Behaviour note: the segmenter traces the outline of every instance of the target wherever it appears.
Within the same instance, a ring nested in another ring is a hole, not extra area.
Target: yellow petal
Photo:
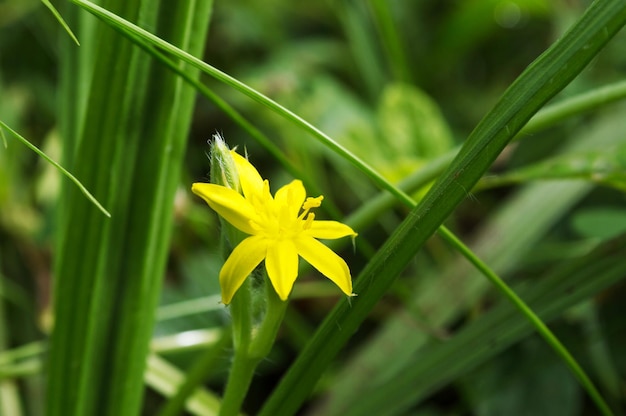
[[[280,188],[276,193],[274,199],[277,207],[286,206],[287,208],[287,215],[291,218],[296,218],[306,198],[306,192],[301,180],[295,180],[290,183]]]
[[[265,262],[268,276],[274,288],[279,296],[283,301],[287,300],[297,276],[298,270],[298,255],[296,248],[291,240],[279,240],[268,244],[267,255]]]
[[[230,303],[235,293],[240,287],[244,281],[262,260],[266,256],[267,250],[267,240],[259,236],[252,236],[245,239],[238,245],[235,248],[224,264],[220,272],[219,277],[222,295],[222,301],[225,305]]]
[[[320,239],[336,239],[348,236],[356,237],[357,233],[350,227],[342,223],[335,221],[316,220],[311,223],[310,228],[305,228],[304,233],[312,237]]]
[[[256,219],[256,212],[250,203],[241,195],[237,192],[233,190],[220,185],[205,183],[194,183],[191,190],[206,201],[210,207],[231,224],[240,230],[248,234],[255,234],[255,230],[250,226],[250,221]]]
[[[302,257],[320,272],[336,284],[345,294],[349,296],[353,295],[351,278],[349,269],[345,261],[330,249],[320,242],[311,237],[302,235],[294,241],[298,254]]]
[[[240,155],[233,150],[231,150],[231,154],[235,163],[239,176],[240,183],[243,191],[244,196],[248,199],[252,199],[254,195],[261,195],[263,188],[263,180],[255,167],[244,157]]]

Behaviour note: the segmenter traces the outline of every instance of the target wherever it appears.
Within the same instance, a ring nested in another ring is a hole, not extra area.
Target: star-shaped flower
[[[236,246],[222,268],[219,275],[223,303],[228,304],[247,276],[264,260],[268,276],[279,297],[284,301],[288,298],[298,273],[298,265],[300,256],[336,284],[346,295],[352,296],[352,283],[349,269],[345,261],[317,239],[333,239],[358,235],[348,226],[336,221],[325,221],[315,220],[315,216],[310,210],[321,205],[323,197],[307,198],[305,188],[300,180],[295,180],[279,189],[272,198],[267,180],[263,180],[254,166],[232,149],[230,152],[237,170],[243,195],[231,188],[211,183],[194,183],[191,190],[206,201],[210,207],[231,224],[250,236]]]

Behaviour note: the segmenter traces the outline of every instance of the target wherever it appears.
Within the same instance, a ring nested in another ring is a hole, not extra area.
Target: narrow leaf
[[[85,196],[106,216],[110,218],[112,216],[83,185],[79,180],[59,164],[48,156],[25,138],[5,124],[4,122],[0,121],[0,126],[6,129],[25,145],[47,161],[60,171],[64,175],[76,184],[76,185]],[[1,136],[5,139],[3,132]],[[5,148],[6,146],[6,140],[5,142]],[[2,132],[1,128],[0,132]]]
[[[482,178],[477,187],[481,189],[510,185],[535,180],[549,180],[554,179],[571,180],[575,179],[584,180],[626,191],[626,146],[622,145],[616,148],[582,153],[560,155],[551,159],[498,176],[489,176]]]
[[[8,148],[8,143],[6,137],[6,136],[3,129],[0,129],[0,135],[2,139],[5,149]]]
[[[502,302],[489,312],[465,327],[451,339],[444,343],[434,341],[420,351],[418,360],[391,379],[364,392],[359,399],[353,402],[342,414],[351,416],[376,414],[383,412],[388,415],[405,413],[408,408],[431,393],[456,379],[530,334],[533,328],[524,317],[514,311],[509,303]],[[533,285],[518,288],[519,292],[540,316],[547,321],[559,316],[567,309],[624,279],[626,264],[617,257],[626,248],[626,236],[621,236],[599,246],[587,255],[560,267]]]
[[[357,279],[355,289],[359,296],[350,303],[344,300],[338,304],[323,323],[287,373],[261,411],[261,415],[294,414],[310,393],[327,366],[360,325],[406,265],[424,243],[464,198],[510,140],[543,105],[571,81],[626,22],[626,3],[621,0],[594,2],[577,23],[558,41],[531,64],[507,90],[496,105],[483,119],[472,133],[450,167],[385,244],[379,250]]]
[[[57,20],[76,44],[77,46],[81,46],[77,38],[67,24],[60,14],[56,9],[51,3],[49,0],[41,0],[44,5],[51,11]]]

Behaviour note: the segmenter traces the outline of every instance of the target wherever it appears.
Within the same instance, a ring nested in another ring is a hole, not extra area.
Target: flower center
[[[310,228],[315,218],[315,214],[309,211],[320,206],[324,196],[306,198],[305,202],[301,206],[295,205],[299,202],[294,200],[294,195],[288,194],[286,200],[280,201],[275,200],[271,195],[269,189],[269,184],[265,180],[262,194],[253,200],[253,204],[256,210],[259,215],[258,220],[253,222],[253,228],[257,229],[259,234],[274,240],[292,239],[305,230]]]

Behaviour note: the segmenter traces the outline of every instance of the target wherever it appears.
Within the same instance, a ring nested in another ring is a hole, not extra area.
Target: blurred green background
[[[324,131],[396,183],[461,143],[509,84],[583,13],[589,1],[489,0],[407,2],[395,0],[301,2],[244,0],[236,2],[215,1],[203,59],[280,103]],[[615,260],[625,252],[609,250],[626,233],[626,124],[624,103],[617,103],[527,135],[504,151],[488,176],[494,179],[519,171],[519,178],[492,184],[487,180],[472,191],[447,224],[506,280],[552,313],[551,327],[587,370],[615,411],[626,410],[626,336],[624,272]],[[434,236],[377,307],[321,382],[302,414],[344,414],[364,397],[416,363],[435,358],[431,351],[499,308],[500,299],[452,249]],[[190,192],[191,183],[208,180],[207,140],[218,131],[230,145],[245,148],[262,175],[270,179],[274,191],[293,176],[241,127],[205,97],[197,97],[174,209],[173,230],[152,349],[184,371],[212,341],[210,330],[223,327],[229,318],[214,296],[220,292],[216,276],[222,263],[217,216]],[[60,175],[34,153],[7,135],[8,147],[0,147],[0,350],[11,351],[46,339],[51,327],[50,297]],[[401,387],[416,394],[399,413],[417,415],[593,415],[597,412],[568,370],[539,337],[526,331],[436,385]],[[63,32],[48,10],[36,0],[4,0],[0,2],[0,118],[55,159],[61,160],[58,84]],[[232,89],[205,78],[204,82],[280,147],[334,205],[347,217],[380,193],[367,178],[294,127]],[[277,345],[258,371],[244,410],[254,415],[295,356],[340,295],[329,283],[310,270],[296,282],[293,300]],[[44,414],[45,368],[36,354],[0,361],[0,399],[5,410],[21,408],[22,415]],[[626,79],[625,32],[620,32],[555,101]],[[359,228],[358,250],[339,248],[355,276],[407,213],[405,208],[393,207]],[[568,277],[603,261],[613,261],[614,274],[602,281],[603,272],[589,269],[579,282],[599,281],[589,289],[567,286]],[[231,358],[226,348],[205,386],[221,393]],[[150,384],[144,398],[143,415],[154,415],[166,399]],[[564,288],[560,295],[543,300],[535,288],[550,279]],[[554,306],[571,293],[580,296],[568,306]],[[452,368],[464,351],[439,369]],[[198,303],[179,303],[206,297]]]

